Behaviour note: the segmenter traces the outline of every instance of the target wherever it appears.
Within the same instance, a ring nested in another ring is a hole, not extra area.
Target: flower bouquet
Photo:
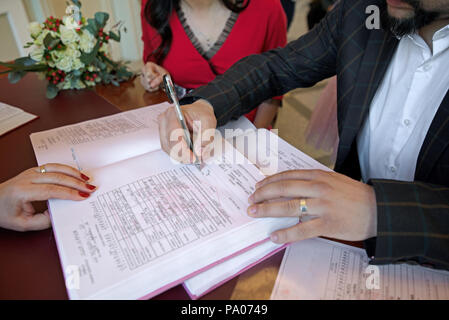
[[[51,16],[42,24],[33,21],[29,26],[30,35],[33,41],[27,43],[25,48],[32,48],[31,55],[17,59],[12,63],[0,62],[1,66],[6,67],[6,71],[0,72],[1,75],[7,73],[10,83],[16,83],[29,72],[37,72],[41,79],[46,79],[48,83],[46,96],[50,99],[55,98],[60,90],[75,89],[83,89],[87,87],[93,87],[98,83],[118,85],[122,81],[130,79],[134,74],[128,70],[127,64],[113,61],[108,54],[108,43],[112,40],[120,43],[122,23],[113,26],[109,32],[105,31],[105,27],[109,18],[109,14],[102,12],[97,12],[93,18],[85,19],[80,12],[81,4],[79,0],[71,0],[72,4],[67,7],[67,15],[60,19]]]

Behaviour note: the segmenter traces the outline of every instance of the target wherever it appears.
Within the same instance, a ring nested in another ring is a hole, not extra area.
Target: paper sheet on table
[[[415,300],[438,299],[449,299],[449,272],[421,267],[421,266],[402,264],[375,266],[369,265],[365,250],[318,238],[292,244],[286,251],[271,298],[275,300],[310,300],[314,299],[333,300]]]
[[[1,136],[37,118],[37,116],[26,112],[18,108],[8,105],[4,103],[0,102],[0,136]]]

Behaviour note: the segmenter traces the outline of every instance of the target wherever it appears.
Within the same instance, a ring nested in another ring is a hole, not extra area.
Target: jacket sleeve
[[[189,103],[198,99],[205,99],[214,107],[215,113],[219,126],[252,110],[264,101],[273,97],[282,95],[295,88],[302,87],[309,87],[320,81],[336,74],[337,52],[340,27],[346,0],[341,2],[330,12],[323,21],[308,33],[297,40],[292,42],[283,48],[273,50],[257,55],[252,55],[239,61],[225,73],[207,85],[192,92],[182,103]]]
[[[376,196],[378,232],[376,237],[365,242],[365,247],[372,264],[379,264],[400,263],[404,262],[429,266],[437,268],[449,269],[449,187],[435,185],[418,182],[405,182],[386,180],[373,180],[369,182],[374,188]]]

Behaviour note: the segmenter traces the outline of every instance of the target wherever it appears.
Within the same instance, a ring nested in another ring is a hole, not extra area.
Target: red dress
[[[279,0],[251,0],[247,8],[240,13],[224,43],[209,61],[197,50],[188,36],[175,10],[172,14],[169,21],[173,35],[171,48],[162,65],[171,75],[175,83],[185,88],[192,89],[205,85],[215,79],[216,75],[222,74],[240,59],[252,54],[257,54],[286,45],[287,25],[285,13]],[[156,30],[149,25],[144,16],[144,10],[147,0],[143,0],[141,13],[142,29],[142,38],[144,45],[143,62],[156,62],[151,54],[160,44],[161,39]],[[253,122],[257,109],[246,116]]]

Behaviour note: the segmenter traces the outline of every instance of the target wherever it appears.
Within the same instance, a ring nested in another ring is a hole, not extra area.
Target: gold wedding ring
[[[40,172],[42,173],[46,173],[47,171],[45,167],[45,165],[43,165],[39,167]]]

